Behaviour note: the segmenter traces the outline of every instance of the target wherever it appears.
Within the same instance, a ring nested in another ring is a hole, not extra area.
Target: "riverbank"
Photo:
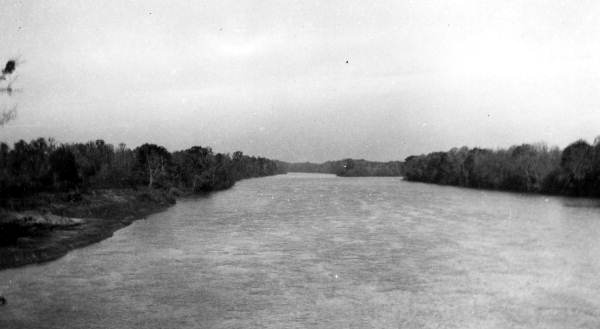
[[[455,148],[445,152],[436,152],[415,156],[410,156],[405,159],[404,176],[408,181],[412,181],[473,188],[564,196],[600,198],[600,137],[591,144],[582,139],[572,143],[562,150],[557,147],[549,147],[543,143],[515,145],[505,149]]]
[[[82,194],[43,194],[28,198],[13,201],[8,209],[3,209],[0,215],[0,270],[10,268],[53,260],[64,256],[68,251],[98,242],[112,236],[113,232],[149,215],[167,208],[175,203],[175,197],[182,193],[175,190],[167,191],[144,188],[146,189],[115,189],[95,190]]]

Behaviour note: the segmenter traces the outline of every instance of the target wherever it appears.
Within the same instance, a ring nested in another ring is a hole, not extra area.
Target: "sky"
[[[372,1],[334,0],[276,1],[256,0],[234,1],[4,1],[0,13],[0,60],[17,57],[20,62],[13,87],[21,91],[0,97],[0,106],[18,105],[17,118],[0,128],[0,140],[10,143],[41,137],[54,137],[59,143],[100,139],[116,144],[123,142],[132,147],[148,142],[163,145],[172,151],[196,145],[211,146],[216,152],[241,152],[289,161],[325,161],[351,157],[385,161],[462,146],[498,148],[528,142],[545,142],[562,147],[582,137],[591,142],[600,131],[600,1],[485,1]]]

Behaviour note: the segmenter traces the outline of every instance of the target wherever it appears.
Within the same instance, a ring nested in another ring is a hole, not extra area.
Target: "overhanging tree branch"
[[[2,126],[15,118],[16,118],[17,111],[17,107],[15,104],[13,107],[7,110],[3,110],[0,114],[0,126]]]

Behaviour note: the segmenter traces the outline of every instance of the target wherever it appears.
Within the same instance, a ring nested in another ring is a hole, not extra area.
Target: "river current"
[[[0,328],[548,328],[600,328],[600,207],[592,200],[474,190],[406,182],[398,178],[341,178],[331,175],[291,174],[239,181],[233,188],[207,196],[178,200],[176,205],[116,232],[112,238],[72,252],[59,260],[0,272],[0,292],[9,302],[0,308]]]

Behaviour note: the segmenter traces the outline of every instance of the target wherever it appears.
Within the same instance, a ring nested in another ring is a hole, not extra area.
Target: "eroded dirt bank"
[[[70,250],[88,245],[110,237],[117,230],[128,225],[135,220],[143,218],[150,214],[163,210],[175,203],[175,196],[182,193],[178,191],[166,191],[150,189],[124,189],[120,190],[111,189],[93,191],[83,194],[48,194],[11,202],[5,209],[0,210],[0,270],[34,263],[38,263],[56,259],[66,254]]]

